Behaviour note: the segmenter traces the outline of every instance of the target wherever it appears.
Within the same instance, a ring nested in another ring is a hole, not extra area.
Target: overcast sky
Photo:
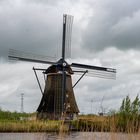
[[[32,112],[36,111],[42,97],[37,84],[32,68],[33,66],[47,68],[47,65],[23,62],[10,62],[7,57],[9,48],[50,56],[60,56],[61,51],[62,33],[62,19],[64,13],[69,14],[74,16],[71,52],[72,53],[71,60],[73,62],[79,62],[87,64],[108,67],[112,67],[117,69],[117,76],[116,80],[111,80],[88,77],[84,77],[74,90],[77,102],[81,113],[98,113],[101,109],[101,102],[106,112],[107,112],[111,109],[117,109],[120,107],[122,99],[128,94],[133,100],[140,91],[140,17],[140,0],[124,0],[126,1],[118,0],[76,0],[31,0],[0,0],[0,107],[6,110],[16,111],[20,111],[21,98],[21,93],[24,93],[24,111],[28,112]],[[73,75],[73,84],[78,77]],[[91,106],[91,100],[93,100],[92,107]]]

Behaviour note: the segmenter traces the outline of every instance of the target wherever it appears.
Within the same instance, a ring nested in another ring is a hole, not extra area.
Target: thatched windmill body
[[[33,67],[34,72],[42,94],[42,98],[40,103],[37,109],[38,114],[38,118],[60,119],[60,118],[64,117],[68,117],[71,119],[76,115],[80,112],[79,111],[75,98],[73,89],[82,78],[84,75],[97,77],[104,78],[114,79],[116,74],[116,70],[111,68],[100,67],[82,64],[76,63],[68,64],[65,59],[67,54],[67,50],[70,48],[71,40],[72,24],[73,20],[73,16],[68,15],[64,15],[63,18],[63,26],[62,47],[62,55],[60,59],[56,62],[48,60],[43,57],[37,57],[28,53],[24,53],[20,51],[10,49],[9,54],[9,58],[12,59],[17,59],[21,61],[37,62],[38,63],[48,64],[52,65],[49,68],[45,69],[39,68],[35,68]],[[42,89],[36,71],[39,70],[43,71],[43,72],[45,79],[45,85],[44,92]],[[81,76],[78,80],[73,86],[71,76],[72,75],[76,73],[81,74]]]

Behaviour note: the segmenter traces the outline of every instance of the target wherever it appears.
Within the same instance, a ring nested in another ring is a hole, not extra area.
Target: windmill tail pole
[[[64,101],[65,87],[65,72],[63,64],[65,60],[65,46],[66,32],[66,21],[67,15],[64,14],[63,17],[63,29],[62,42],[62,104],[61,102],[62,110],[62,116],[63,118],[64,109],[63,105],[64,107]]]
[[[64,70],[62,73],[62,106],[61,104],[62,108],[62,113],[64,113],[64,109],[65,95],[65,90],[66,86],[65,88],[66,78],[66,74]]]
[[[36,71],[37,70],[33,67],[34,72],[39,86],[40,90],[43,96],[43,92],[38,78]]]
[[[84,76],[88,71],[87,69],[83,74],[77,81],[73,86],[72,88],[74,88]]]

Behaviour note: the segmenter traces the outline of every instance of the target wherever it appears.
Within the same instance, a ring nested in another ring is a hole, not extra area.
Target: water
[[[95,132],[70,132],[72,133],[63,134],[59,135],[58,133],[0,133],[0,140],[140,140],[140,134],[132,134],[116,133],[111,133]]]

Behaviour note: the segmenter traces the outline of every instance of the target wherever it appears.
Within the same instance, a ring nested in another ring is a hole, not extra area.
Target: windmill
[[[75,98],[73,89],[83,77],[84,76],[91,76],[95,77],[104,78],[115,79],[116,75],[116,70],[111,68],[100,67],[77,63],[73,63],[69,64],[66,62],[66,58],[69,54],[70,56],[71,36],[72,30],[73,16],[64,14],[63,17],[63,25],[62,46],[62,53],[61,57],[58,61],[50,60],[47,58],[43,56],[38,56],[33,54],[27,53],[24,52],[11,49],[9,51],[9,58],[18,60],[23,61],[33,62],[46,64],[50,64],[50,65],[47,69],[37,68],[33,68],[36,78],[42,94],[42,98],[40,103],[37,109],[38,118],[60,119],[61,118],[65,116],[66,117],[72,118],[79,113],[79,111]],[[38,70],[42,71],[44,75],[45,81],[45,86],[44,91],[42,90],[40,82],[36,72]],[[71,76],[74,74],[80,74],[81,76],[73,86]]]

